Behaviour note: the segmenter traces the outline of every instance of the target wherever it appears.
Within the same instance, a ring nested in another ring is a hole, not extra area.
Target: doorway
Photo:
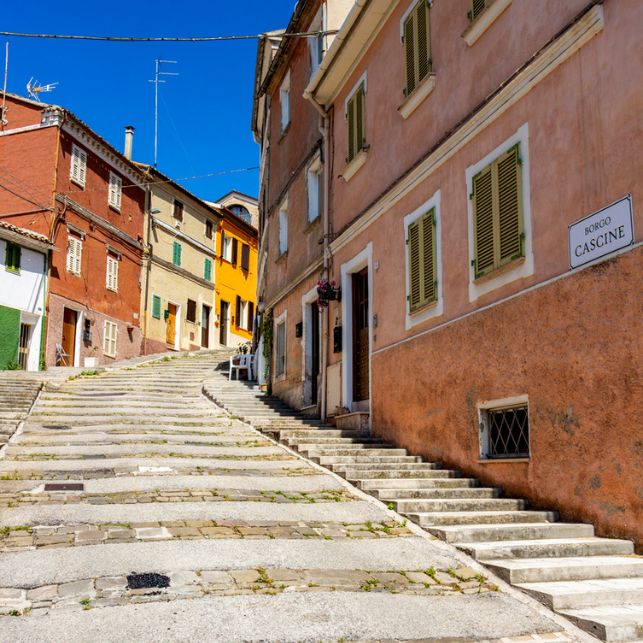
[[[370,381],[369,366],[370,355],[369,334],[369,307],[368,284],[368,267],[352,274],[352,329],[353,351],[352,361],[353,383],[353,402],[361,402],[369,400]]]
[[[209,348],[209,334],[210,324],[211,308],[203,303],[202,308],[201,333],[201,346],[204,348]]]
[[[220,314],[219,318],[220,322],[219,343],[223,346],[227,346],[228,326],[229,302],[222,300],[220,302]]]
[[[18,355],[18,362],[21,370],[28,370],[28,361],[33,327],[29,324],[21,323],[20,328],[19,346]]]
[[[304,401],[305,406],[317,406],[319,399],[319,382],[321,370],[321,315],[316,300],[318,295],[315,288],[302,298],[303,323],[302,346],[303,361]]]
[[[60,360],[60,365],[67,366],[74,366],[76,362],[76,338],[78,315],[76,311],[65,307],[63,314],[63,329],[61,342],[63,351],[63,355]]]
[[[171,345],[174,349],[176,341],[176,332],[177,306],[171,303],[168,303],[168,312],[166,330],[166,343]]]

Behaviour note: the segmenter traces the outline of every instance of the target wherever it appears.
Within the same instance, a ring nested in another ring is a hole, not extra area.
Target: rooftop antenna
[[[9,53],[9,43],[7,40],[5,50],[5,61],[4,76],[3,91],[2,106],[0,110],[0,123],[4,128],[8,123],[6,116],[6,93],[8,73]]]
[[[166,75],[178,76],[179,74],[175,72],[167,72],[161,71],[161,65],[166,63],[177,64],[178,61],[172,60],[157,59],[155,61],[155,79],[147,81],[155,84],[155,117],[154,140],[154,167],[157,168],[158,154],[158,97],[159,83],[165,83],[165,80],[160,79],[160,76],[168,76]]]
[[[41,103],[39,93],[47,93],[53,91],[59,83],[58,82],[42,85],[38,80],[34,81],[33,76],[27,84],[26,88],[28,93],[31,98]]]

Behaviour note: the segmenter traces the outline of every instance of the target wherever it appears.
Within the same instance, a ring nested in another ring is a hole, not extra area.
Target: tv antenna
[[[5,53],[4,80],[3,81],[2,104],[0,108],[0,125],[3,129],[8,123],[6,115],[6,102],[7,80],[8,76],[9,56],[9,41],[6,42]]]
[[[53,91],[59,83],[58,82],[42,85],[38,80],[34,81],[33,76],[27,84],[26,88],[28,93],[31,98],[41,103],[39,94],[43,93],[47,93]]]
[[[155,61],[155,79],[147,81],[155,84],[155,115],[154,119],[155,123],[154,132],[154,167],[157,168],[158,154],[158,98],[159,84],[167,82],[159,77],[164,76],[178,76],[179,74],[175,72],[169,72],[161,71],[161,64],[177,64],[178,61],[173,60],[157,59]]]

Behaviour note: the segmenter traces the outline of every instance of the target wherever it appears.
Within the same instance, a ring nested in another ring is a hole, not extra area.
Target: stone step
[[[415,489],[462,489],[477,488],[479,484],[478,480],[474,478],[409,478],[405,479],[395,478],[389,479],[378,479],[356,480],[353,484],[359,488],[375,495],[374,491],[383,491],[404,489],[408,490]]]
[[[563,610],[559,612],[580,628],[600,639],[610,642],[643,641],[643,604],[638,604],[607,605],[573,610]]]
[[[554,522],[558,520],[558,512],[536,511],[521,511],[476,511],[454,512],[414,512],[407,514],[408,518],[425,529],[435,526],[448,525],[502,524],[507,523],[548,522]]]
[[[557,611],[563,609],[574,609],[606,605],[637,604],[643,604],[643,578],[612,578],[577,581],[543,582],[537,583],[520,583],[515,586],[537,598],[540,602]]]
[[[319,448],[300,448],[298,451],[310,458],[320,458],[333,457],[354,456],[358,457],[365,453],[364,457],[371,458],[385,456],[401,456],[408,457],[406,449],[390,448],[381,448],[377,445],[365,445],[361,444],[359,445],[344,446],[337,448],[333,447]]]
[[[370,465],[368,469],[355,470],[351,467],[347,469],[345,466],[338,467],[337,464],[331,467],[333,471],[355,484],[361,484],[367,481],[419,479],[452,478],[457,478],[456,472],[449,470],[440,469],[436,467],[427,466],[422,468],[404,469],[400,470],[397,464],[393,464],[387,469],[384,468],[388,463],[378,463],[380,464]],[[431,463],[411,463],[416,464],[428,465]]]
[[[392,446],[391,445],[376,438],[364,437],[343,437],[339,436],[331,437],[320,437],[317,435],[313,437],[301,437],[291,438],[287,437],[282,440],[289,446],[294,447],[306,446],[315,447],[321,447],[341,445],[351,445],[360,446],[377,445],[379,448]]]
[[[519,510],[525,508],[525,501],[520,499],[493,498],[491,499],[452,499],[430,500],[392,500],[387,502],[393,505],[398,513],[419,512],[427,512],[474,511],[478,509],[482,511],[505,510]]]
[[[594,536],[594,529],[592,525],[567,523],[536,523],[486,524],[472,525],[444,526],[427,528],[430,533],[439,537],[449,543],[469,542],[478,542],[549,539],[556,538],[584,538]]]
[[[406,489],[372,489],[368,492],[385,502],[391,500],[430,499],[442,499],[489,498],[496,498],[500,496],[500,490],[496,488],[470,487],[462,488],[440,488]],[[459,479],[454,479],[454,481],[459,481]]]
[[[569,538],[530,540],[504,542],[488,542],[456,543],[457,547],[482,562],[493,559],[549,557],[569,557],[588,556],[631,555],[634,551],[633,544],[629,541],[614,539],[591,537],[589,538]]]
[[[395,455],[339,455],[337,456],[308,456],[311,460],[322,465],[356,463],[370,463],[374,464],[379,463],[395,464],[402,463],[421,462],[421,456]]]
[[[586,580],[604,578],[643,578],[643,558],[627,556],[581,556],[583,557],[538,558],[499,560],[486,560],[485,565],[505,581],[513,584],[526,583]]]

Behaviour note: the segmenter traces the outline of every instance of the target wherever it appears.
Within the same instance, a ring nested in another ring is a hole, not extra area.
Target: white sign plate
[[[632,244],[634,240],[631,195],[628,196],[592,214],[569,226],[569,245],[570,267],[573,269],[595,260]]]

